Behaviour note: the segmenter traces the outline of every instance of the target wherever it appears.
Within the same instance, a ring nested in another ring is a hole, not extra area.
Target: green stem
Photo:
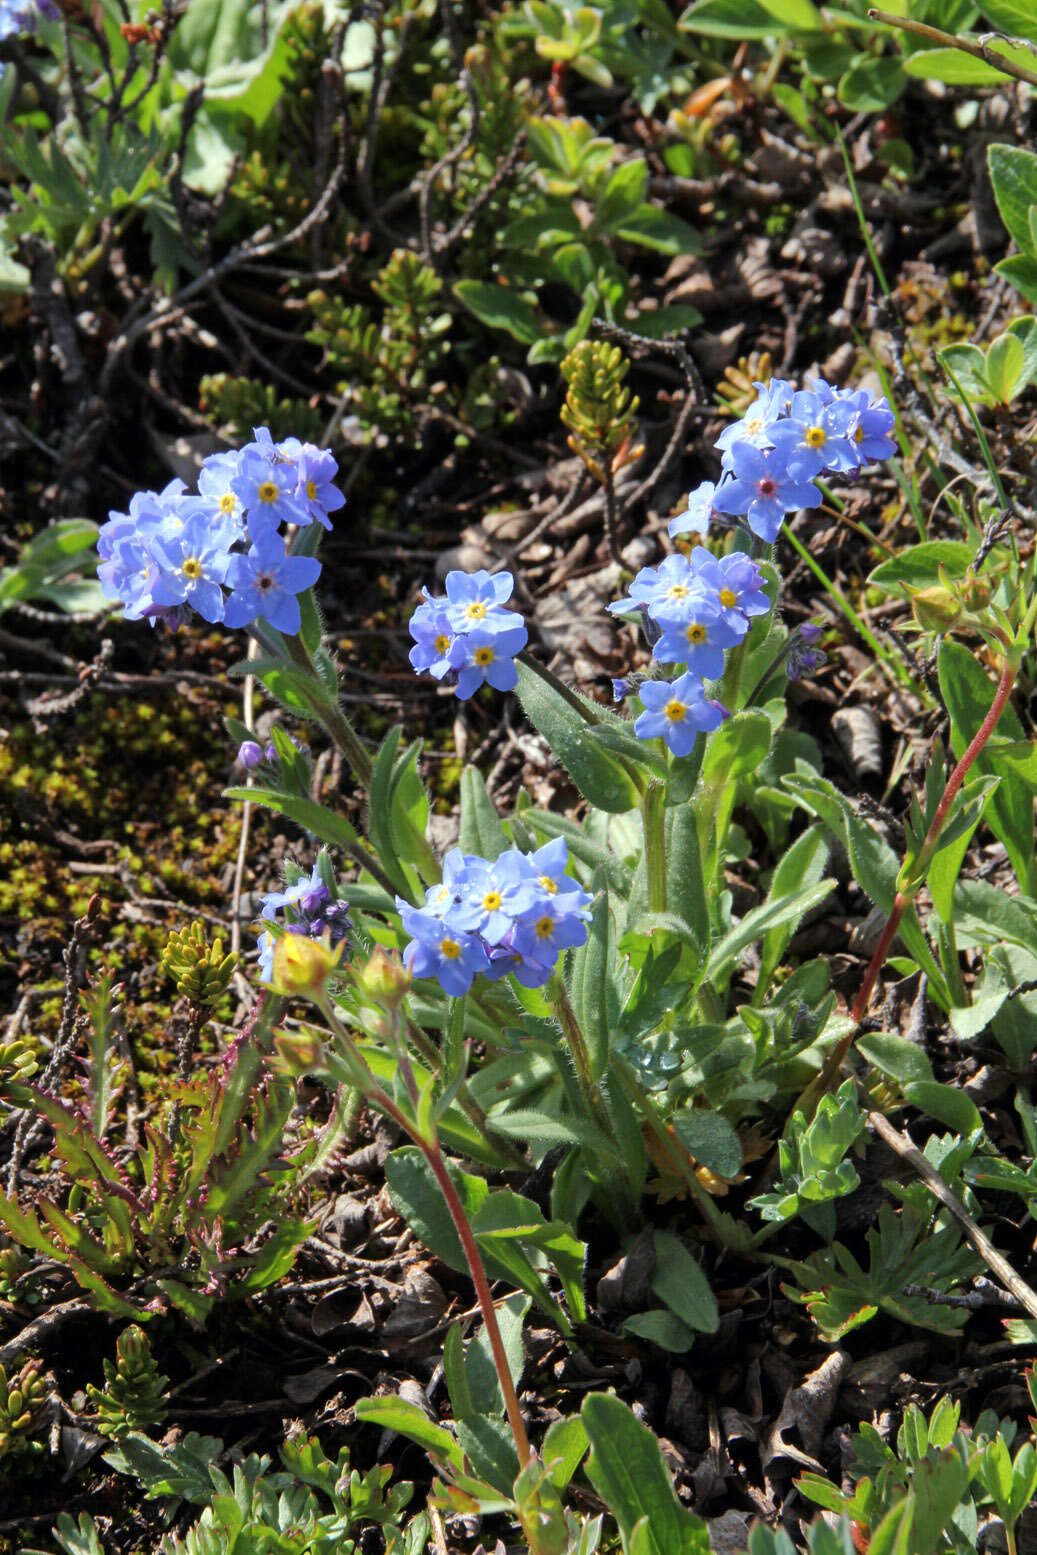
[[[319,690],[319,695],[315,700],[314,711],[337,749],[349,764],[360,786],[366,790],[370,784],[372,769],[371,759],[351,724],[337,704],[329,699],[329,695],[318,675],[312,658],[299,635],[285,635],[284,639],[290,658],[296,667],[315,683]]]
[[[654,778],[649,781],[641,802],[649,910],[654,913],[664,913],[667,909],[667,881],[665,831],[665,784]]]
[[[590,1114],[606,1139],[615,1142],[613,1126],[599,1088],[594,1078],[589,1051],[583,1034],[563,981],[559,975],[553,974],[548,985],[548,995],[554,1007],[573,1066],[578,1084]]]
[[[471,1094],[467,1081],[462,1081],[455,1100],[479,1134],[490,1143],[513,1169],[528,1172],[529,1163],[508,1139],[493,1128],[481,1107]],[[406,1020],[406,1031],[407,1039],[431,1070],[438,1070],[442,1066],[443,1056],[421,1028],[408,1016]]]

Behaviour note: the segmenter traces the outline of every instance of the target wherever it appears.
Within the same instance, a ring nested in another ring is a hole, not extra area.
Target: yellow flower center
[[[686,705],[676,699],[671,699],[666,705],[664,710],[665,716],[669,721],[677,723],[683,721],[686,716],[687,710]]]
[[[859,444],[864,441],[865,434],[863,426],[858,426],[853,435],[854,441]]]
[[[315,500],[317,491],[315,482],[311,479],[306,482],[305,490],[307,498],[312,501]]]
[[[467,607],[466,612],[468,619],[474,621],[484,619],[486,614],[486,608],[485,604],[479,601],[471,602]]]
[[[502,904],[502,898],[499,892],[492,890],[486,893],[483,898],[483,906],[487,911],[492,912],[498,910]]]
[[[538,876],[538,882],[542,888],[547,894],[552,895],[557,894],[558,888],[557,884],[550,876],[544,875]]]
[[[551,937],[554,929],[554,920],[549,916],[545,916],[536,921],[535,930],[538,937],[542,939],[546,939]]]
[[[674,599],[682,599],[688,596],[690,591],[687,585],[677,583],[671,586],[667,592],[667,597]]]
[[[189,557],[183,561],[182,568],[185,577],[192,579],[196,579],[202,576],[202,566],[199,560],[193,557]]]
[[[737,596],[734,591],[728,588],[724,588],[719,593],[719,602],[726,608],[730,608],[736,606],[737,602]]]
[[[705,641],[707,637],[707,631],[700,623],[690,623],[686,630],[686,638],[690,644],[699,644]]]
[[[278,499],[280,495],[280,490],[277,484],[271,481],[267,481],[260,484],[257,491],[257,495],[260,501],[269,504],[275,503]]]
[[[237,500],[233,493],[227,492],[220,497],[218,506],[221,513],[230,514],[235,512],[237,507]]]
[[[441,634],[436,637],[435,642],[436,651],[441,654],[447,653],[451,645],[451,638],[445,634]]]
[[[823,447],[827,440],[827,435],[823,427],[816,425],[807,429],[804,435],[804,439],[808,446],[815,449]]]
[[[762,430],[764,423],[762,416],[758,416],[747,417],[744,422],[745,428],[750,434],[754,435]]]
[[[494,659],[494,652],[491,646],[484,646],[476,649],[473,656],[476,664],[482,668],[492,663]]]
[[[461,948],[458,942],[446,936],[441,942],[440,949],[441,954],[448,960],[459,959],[461,952]]]

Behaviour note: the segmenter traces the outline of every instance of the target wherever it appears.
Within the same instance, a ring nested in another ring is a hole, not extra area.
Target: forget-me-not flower
[[[314,557],[286,554],[283,540],[275,531],[258,534],[247,554],[232,554],[227,565],[225,581],[231,592],[226,601],[224,619],[230,628],[244,626],[261,616],[277,630],[290,635],[298,634],[301,624],[301,613],[297,595],[313,585],[320,573],[321,563]]]
[[[645,681],[638,692],[645,710],[635,719],[634,732],[639,738],[648,739],[662,737],[670,750],[678,757],[689,754],[699,733],[713,732],[729,715],[722,703],[705,697],[703,683],[699,676],[689,671],[672,681]]]

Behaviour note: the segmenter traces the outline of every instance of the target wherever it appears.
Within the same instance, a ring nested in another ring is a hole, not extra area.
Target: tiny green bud
[[[411,974],[397,957],[389,955],[382,947],[377,946],[357,975],[357,987],[372,1003],[388,1011],[394,1011],[406,996],[412,985]]]

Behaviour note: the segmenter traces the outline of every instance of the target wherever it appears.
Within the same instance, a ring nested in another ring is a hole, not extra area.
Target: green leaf
[[[446,1430],[434,1422],[418,1406],[398,1397],[369,1397],[357,1400],[354,1409],[355,1419],[379,1425],[384,1430],[394,1431],[419,1445],[436,1461],[446,1464],[459,1471],[464,1468],[464,1453],[458,1441]]]
[[[887,1074],[900,1081],[932,1081],[932,1066],[923,1048],[894,1032],[874,1032],[864,1034],[857,1039],[856,1049],[883,1073]]]
[[[742,39],[773,37],[780,35],[782,29],[775,17],[754,0],[696,0],[680,15],[677,26],[682,30],[723,38]]]
[[[1037,204],[1037,154],[1009,145],[997,143],[988,146],[987,157],[992,187],[1001,216],[1009,233],[1025,256],[1033,254],[1030,221],[1030,208]]]
[[[941,581],[941,571],[954,580],[964,577],[973,559],[974,548],[962,541],[937,540],[910,546],[879,564],[870,574],[868,580],[869,586],[881,588],[885,592],[908,598],[909,588],[923,589],[939,585]]]
[[[719,1326],[719,1312],[716,1299],[698,1263],[682,1240],[672,1233],[658,1230],[652,1234],[656,1260],[655,1270],[652,1280],[652,1292],[690,1329],[706,1333],[715,1333]]]
[[[709,899],[704,880],[699,846],[698,819],[694,806],[689,802],[666,809],[665,813],[667,890],[667,900],[672,913],[688,926],[693,946],[700,956],[707,953],[710,941],[710,920]]]
[[[454,284],[454,293],[465,306],[483,323],[495,329],[504,329],[523,344],[532,345],[546,332],[543,321],[537,309],[509,287],[470,280],[462,280]]]
[[[608,895],[602,880],[596,879],[595,883],[601,894],[593,909],[587,942],[570,954],[570,995],[577,1021],[586,1042],[593,1080],[599,1081],[607,1069],[611,1035],[619,1018],[620,992],[616,980],[616,956],[615,935]]]
[[[981,11],[993,29],[1009,36],[1037,40],[1037,12],[1030,0],[981,0]]]
[[[995,267],[996,273],[1005,277],[1029,302],[1037,302],[1037,260],[1034,256],[1035,250],[1028,244],[1030,252],[1011,255],[999,262]]]
[[[819,825],[807,829],[787,850],[774,871],[768,892],[767,903],[780,901],[798,885],[812,887],[820,884],[828,859],[829,847],[824,828]],[[761,958],[753,1004],[758,1005],[766,999],[774,974],[795,934],[798,920],[790,919],[766,931],[761,944]]]
[[[636,806],[640,794],[636,784],[620,761],[588,737],[588,723],[565,698],[525,664],[518,663],[518,694],[526,715],[535,728],[546,740],[556,758],[569,773],[581,794],[596,808],[611,813],[625,813]],[[600,711],[588,704],[594,718],[600,717]]]
[[[936,48],[913,52],[903,60],[903,69],[908,75],[936,80],[952,85],[983,86],[1001,83],[1009,77],[1009,72],[999,69],[993,64],[954,48]],[[989,46],[992,53],[1002,56],[1011,63],[1032,71],[1035,57],[1030,50],[1021,45],[992,41]]]
[[[820,13],[811,0],[759,0],[764,9],[790,30],[804,32],[823,30],[825,25]]]
[[[629,1551],[636,1526],[647,1517],[649,1531],[644,1555],[710,1555],[711,1544],[705,1523],[678,1503],[655,1433],[640,1423],[627,1405],[612,1395],[590,1394],[584,1401],[580,1414],[592,1448],[586,1473],[618,1524],[625,1551]]]
[[[462,770],[460,788],[460,845],[464,852],[474,854],[492,861],[496,859],[509,845],[498,813],[486,790],[482,775],[476,767],[467,766]]]
[[[697,231],[677,216],[668,211],[646,204],[611,227],[615,237],[665,255],[694,254],[701,251],[702,243]]]
[[[480,1415],[473,1415],[457,1422],[455,1428],[458,1441],[470,1463],[475,1474],[507,1497],[511,1494],[520,1467],[511,1431],[506,1422]]]
[[[469,1344],[464,1359],[467,1386],[471,1402],[468,1410],[458,1410],[455,1404],[455,1415],[459,1418],[470,1414],[503,1417],[507,1410],[485,1325],[481,1326]],[[522,1330],[530,1305],[530,1297],[516,1293],[497,1305],[498,1324],[512,1380],[517,1390],[525,1363]]]
[[[1033,798],[1026,784],[1013,773],[1000,770],[995,755],[983,749],[970,770],[975,775],[999,775],[1003,779],[990,799],[985,812],[986,823],[1004,845],[1023,891],[1034,888],[1034,821]],[[959,759],[977,732],[993,703],[996,688],[975,656],[961,644],[946,638],[939,647],[938,670],[941,691],[951,722],[952,744],[955,756]],[[1011,741],[1023,741],[1025,732],[1010,705],[1002,713],[995,732]]]
[[[827,880],[815,885],[802,888],[774,901],[768,901],[751,911],[727,934],[713,946],[704,976],[713,982],[726,975],[746,948],[766,932],[791,922],[798,922],[808,910],[826,897],[835,886],[835,880]]]
[[[401,857],[402,850],[392,811],[392,788],[394,771],[402,728],[398,725],[390,729],[381,744],[373,762],[368,794],[368,831],[373,849],[389,877],[404,896],[414,899],[415,888]]]
[[[641,157],[621,163],[611,171],[604,189],[595,202],[594,211],[594,222],[599,229],[608,230],[622,225],[624,218],[631,216],[643,205],[649,171],[646,161]]]
[[[770,749],[773,731],[770,719],[762,711],[745,711],[737,714],[724,722],[709,739],[702,769],[703,782],[713,780],[727,782],[756,770],[766,758]]]
[[[344,817],[314,801],[268,788],[238,786],[223,790],[223,797],[253,802],[284,814],[324,843],[346,849],[354,847],[358,839],[354,828]]]
[[[957,1087],[928,1080],[909,1081],[903,1088],[905,1100],[963,1137],[982,1127],[979,1111],[972,1099]]]
[[[588,1438],[582,1422],[578,1416],[570,1416],[552,1422],[545,1435],[540,1452],[541,1458],[548,1471],[548,1476],[558,1490],[565,1489],[589,1448]]]
[[[979,347],[969,344],[961,344],[947,347],[937,353],[939,359],[957,379],[963,392],[971,399],[979,403],[989,403],[991,396],[990,387],[987,377],[986,357]]]
[[[1023,345],[1015,335],[1006,331],[995,338],[987,350],[986,359],[986,373],[990,391],[996,403],[1007,406],[1026,384],[1025,371],[1025,359]]]
[[[893,909],[901,861],[874,829],[859,815],[849,799],[838,791],[831,782],[807,771],[804,763],[798,762],[796,774],[781,777],[782,786],[794,794],[805,807],[820,818],[846,847],[855,878],[871,901],[887,913]],[[931,993],[946,1007],[949,1001],[945,978],[916,919],[909,911],[901,921],[899,933],[910,954],[929,976]]]
[[[622,1332],[646,1340],[671,1353],[686,1354],[692,1348],[695,1338],[695,1332],[668,1308],[655,1308],[630,1316],[622,1323]]]
[[[879,57],[867,54],[859,56],[857,61],[839,82],[837,93],[840,102],[852,112],[881,113],[900,97],[908,83],[901,60],[891,57]]]
[[[721,1113],[703,1108],[688,1108],[674,1114],[671,1123],[678,1140],[694,1159],[719,1177],[734,1179],[740,1171],[742,1164],[742,1148],[734,1127]]]

